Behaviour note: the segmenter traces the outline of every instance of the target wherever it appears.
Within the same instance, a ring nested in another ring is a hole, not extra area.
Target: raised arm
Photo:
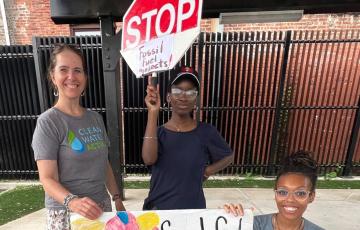
[[[148,76],[148,83],[146,90],[147,94],[145,98],[145,102],[148,109],[148,118],[145,133],[143,138],[142,155],[143,160],[146,165],[151,165],[157,161],[158,153],[157,126],[157,121],[160,108],[160,102],[161,100],[159,92],[159,84],[155,87],[151,85],[151,76]]]

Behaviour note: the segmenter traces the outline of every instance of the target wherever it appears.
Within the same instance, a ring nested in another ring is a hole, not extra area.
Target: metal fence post
[[[281,68],[280,76],[279,89],[278,98],[277,96],[275,115],[273,128],[272,131],[272,137],[271,142],[269,162],[269,166],[266,175],[269,176],[275,175],[276,167],[275,169],[278,159],[278,153],[277,155],[278,147],[278,134],[280,122],[280,115],[282,108],[281,102],[284,95],[284,90],[288,60],[289,53],[291,40],[291,31],[286,31],[286,35],[285,39],[283,56],[283,60]]]
[[[203,63],[202,65],[203,60],[204,44],[204,39],[205,33],[203,32],[202,31],[199,35],[198,40],[198,44],[199,50],[198,55],[198,70],[199,80],[201,83],[202,79],[202,72]],[[200,109],[201,103],[201,98],[202,100],[201,91],[201,87],[203,87],[204,86],[200,86],[198,94],[199,95],[199,99],[197,100],[197,104],[196,117],[197,121],[200,121],[200,115],[201,107]]]
[[[40,58],[39,43],[40,39],[36,38],[38,37],[33,37],[32,42],[33,51],[33,55],[35,67],[37,84],[39,101],[40,109],[40,113],[42,113],[47,109],[45,105],[45,101],[49,101],[45,98],[44,90],[46,87],[44,84],[44,79],[46,79],[42,74],[41,68],[39,67],[43,65]]]
[[[354,120],[354,124],[351,132],[349,145],[348,146],[346,157],[345,166],[343,173],[344,178],[345,177],[347,177],[351,176],[352,166],[353,168],[352,161],[356,146],[356,144],[359,132],[360,124],[360,96],[358,99],[358,103]]]
[[[120,110],[121,100],[119,73],[117,70],[119,69],[120,50],[121,38],[121,32],[115,34],[114,21],[112,17],[105,17],[100,19],[102,44],[102,53],[105,95],[107,130],[110,142],[109,154],[109,158],[122,199],[124,199],[124,188],[122,160],[122,132],[122,118]]]

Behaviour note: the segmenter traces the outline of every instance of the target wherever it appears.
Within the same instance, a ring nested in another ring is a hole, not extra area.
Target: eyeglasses
[[[293,192],[291,192],[285,189],[276,189],[278,190],[274,190],[276,197],[281,198],[279,199],[284,199],[288,198],[290,194],[294,195],[294,198],[297,200],[304,200],[308,198],[310,193],[310,191],[302,190],[297,190]]]
[[[198,93],[198,91],[196,90],[184,90],[177,88],[171,88],[171,95],[175,97],[176,98],[180,98],[181,95],[183,95],[187,98],[192,99],[196,98],[196,97]]]

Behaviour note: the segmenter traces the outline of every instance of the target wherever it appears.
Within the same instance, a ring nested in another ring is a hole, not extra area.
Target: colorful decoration
[[[71,229],[74,230],[103,230],[105,226],[106,225],[102,222],[98,220],[91,220],[84,218],[80,218],[76,220],[71,222]]]
[[[129,212],[121,211],[123,212],[117,212],[116,216],[112,218],[106,223],[105,230],[139,230],[139,227],[136,220],[135,216]]]
[[[136,218],[137,222],[139,225],[139,230],[158,230],[158,226],[160,222],[160,218],[159,218],[158,214],[157,214],[153,212],[148,212],[141,215]]]

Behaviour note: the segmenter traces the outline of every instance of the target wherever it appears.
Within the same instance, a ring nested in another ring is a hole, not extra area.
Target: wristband
[[[207,175],[205,171],[203,176],[206,178],[206,179],[210,177],[210,175]]]
[[[157,137],[148,136],[144,136],[143,139],[157,139]]]
[[[68,207],[71,200],[76,199],[74,198],[78,198],[78,196],[73,194],[69,193],[64,199],[63,205],[67,208],[65,209],[69,209],[69,207]]]
[[[120,194],[114,194],[112,197],[112,201],[114,201],[121,198]]]

